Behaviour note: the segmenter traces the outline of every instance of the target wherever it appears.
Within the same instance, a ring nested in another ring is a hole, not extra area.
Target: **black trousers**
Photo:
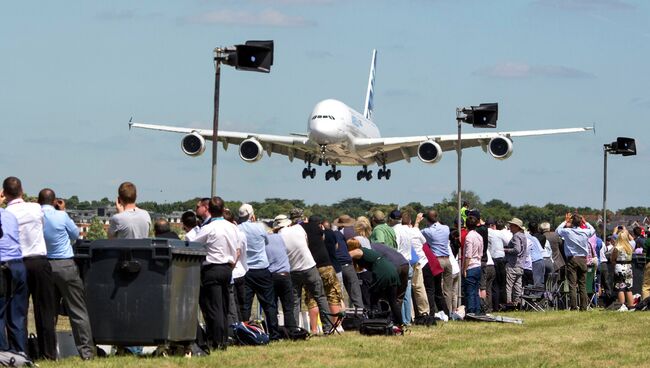
[[[293,298],[293,289],[289,272],[285,273],[272,273],[273,286],[276,298],[276,306],[278,298],[281,304],[284,318],[284,326],[289,327],[296,327],[297,325],[293,313],[295,302]]]
[[[229,264],[210,264],[202,267],[201,271],[202,297],[200,302],[203,315],[206,322],[208,337],[215,348],[225,349],[227,345],[228,333],[228,327],[227,318],[229,310],[229,286],[232,275],[232,266]]]
[[[498,310],[499,305],[506,303],[506,263],[505,257],[493,259],[494,263],[495,271],[495,278],[492,287],[492,304],[494,310]]]
[[[386,300],[390,306],[392,318],[394,324],[399,325],[403,324],[401,309],[398,303],[397,298],[397,287],[389,287],[379,290],[371,289],[371,301],[370,305],[374,307],[378,307],[379,301],[381,299]]]
[[[433,276],[429,266],[427,265],[422,268],[423,279],[427,296],[430,307],[430,314],[434,314],[433,310],[442,311],[448,316],[451,316],[447,306],[446,300],[443,294],[442,285],[443,272],[436,276]]]
[[[249,269],[245,276],[245,297],[243,309],[243,320],[247,322],[250,318],[253,299],[256,296],[264,312],[267,324],[270,339],[275,340],[280,338],[278,327],[277,309],[276,298],[274,290],[272,276],[267,267],[263,269]]]
[[[57,307],[54,281],[51,267],[49,262],[45,256],[38,256],[36,257],[25,257],[23,260],[27,273],[27,282],[28,290],[33,300],[35,324],[39,351],[43,359],[56,360],[57,356],[55,323],[57,314]]]
[[[368,271],[364,271],[366,272],[356,273],[360,281],[360,286],[362,297],[363,303],[365,307],[371,306],[371,300],[370,285],[372,284],[373,278],[372,272]]]
[[[245,296],[245,277],[240,277],[233,280],[233,291],[235,299],[235,303],[237,307],[235,313],[237,316],[237,321],[247,321],[249,320],[244,318],[245,314],[244,312]]]

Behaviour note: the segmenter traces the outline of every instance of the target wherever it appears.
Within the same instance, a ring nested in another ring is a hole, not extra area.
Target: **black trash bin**
[[[116,239],[112,240],[80,241],[75,248],[75,257],[79,265],[86,292],[88,311],[95,343],[125,346],[140,345],[159,345],[171,342],[192,342],[196,337],[199,303],[200,269],[206,254],[203,244],[169,239]]]

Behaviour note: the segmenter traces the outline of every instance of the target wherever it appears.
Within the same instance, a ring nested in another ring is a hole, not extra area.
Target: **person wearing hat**
[[[276,297],[275,301],[277,306],[278,299],[282,306],[284,322],[284,326],[289,328],[298,326],[297,325],[293,312],[295,301],[293,297],[293,289],[290,274],[290,266],[285,244],[281,236],[277,232],[283,227],[290,223],[286,215],[277,215],[273,221],[272,226],[272,233],[268,234],[268,243],[266,247],[266,252],[269,263],[269,268],[272,278],[274,292]]]
[[[292,221],[292,224],[301,223],[303,222],[304,218],[303,219],[304,213],[303,209],[297,207],[290,210],[288,218]]]
[[[381,243],[393,248],[397,249],[398,246],[397,237],[394,230],[389,226],[385,222],[385,214],[379,210],[375,210],[372,216],[371,221],[373,228],[369,241],[372,243]]]
[[[332,327],[328,315],[330,311],[327,299],[325,293],[321,276],[316,266],[316,262],[310,251],[307,238],[307,234],[302,226],[286,217],[279,219],[276,216],[277,224],[276,226],[280,228],[278,232],[284,241],[290,266],[290,274],[293,290],[293,298],[295,302],[293,315],[295,320],[299,321],[300,303],[303,287],[305,288],[316,302],[319,312],[324,331],[329,331]],[[311,322],[311,332],[317,332],[317,321]]]
[[[242,309],[243,313],[242,319],[247,322],[250,318],[251,310],[254,296],[256,296],[265,314],[270,339],[274,340],[280,337],[278,326],[276,297],[274,291],[271,272],[269,270],[269,263],[265,248],[268,243],[268,238],[266,230],[263,224],[256,221],[253,207],[249,204],[245,203],[240,206],[238,213],[239,215],[239,223],[238,227],[246,237],[246,261],[248,270],[245,275],[245,290],[244,301]]]
[[[524,271],[524,265],[528,256],[528,251],[527,240],[523,231],[524,227],[522,220],[514,218],[508,222],[510,230],[513,235],[508,245],[504,247],[504,250],[507,262],[506,267],[506,300],[507,304],[512,304],[519,305],[523,294],[522,283],[522,279]]]

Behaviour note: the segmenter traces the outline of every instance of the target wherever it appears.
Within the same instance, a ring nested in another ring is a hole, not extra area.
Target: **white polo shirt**
[[[19,239],[23,257],[40,256],[47,256],[47,249],[43,234],[43,214],[41,206],[36,203],[28,203],[19,198],[8,203],[6,210],[11,213],[17,218],[19,226]]]
[[[201,227],[199,232],[193,241],[199,242],[205,244],[207,253],[206,258],[206,262],[212,264],[224,264],[228,263],[234,265],[237,255],[237,250],[240,245],[240,237],[236,226],[230,222],[223,219],[212,219],[211,222]]]
[[[305,271],[317,265],[309,249],[307,239],[307,235],[303,227],[299,225],[294,225],[292,226],[286,227],[280,230],[279,233],[281,235],[286,247],[291,271]]]

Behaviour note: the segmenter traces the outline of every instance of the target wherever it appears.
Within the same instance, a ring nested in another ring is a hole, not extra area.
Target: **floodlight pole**
[[[459,280],[457,294],[457,305],[461,305],[462,295],[463,266],[464,260],[462,252],[463,244],[461,243],[462,227],[462,223],[461,210],[462,206],[461,189],[461,166],[462,160],[461,131],[463,115],[462,109],[457,108],[456,113],[457,127],[458,131],[456,148],[457,154],[457,226],[459,246],[459,263],[461,271],[459,276]]]
[[[215,77],[214,98],[213,105],[214,107],[213,120],[212,149],[212,161],[211,184],[211,197],[216,196],[217,160],[217,155],[218,149],[217,145],[218,141],[218,128],[219,106],[220,81],[221,67],[221,63],[223,60],[223,49],[219,48],[214,48]]]
[[[607,208],[606,204],[607,194],[607,162],[608,150],[610,149],[610,145],[606,144],[603,146],[604,156],[604,167],[603,171],[604,175],[603,184],[603,232],[602,234],[603,240],[606,240],[607,234]]]

